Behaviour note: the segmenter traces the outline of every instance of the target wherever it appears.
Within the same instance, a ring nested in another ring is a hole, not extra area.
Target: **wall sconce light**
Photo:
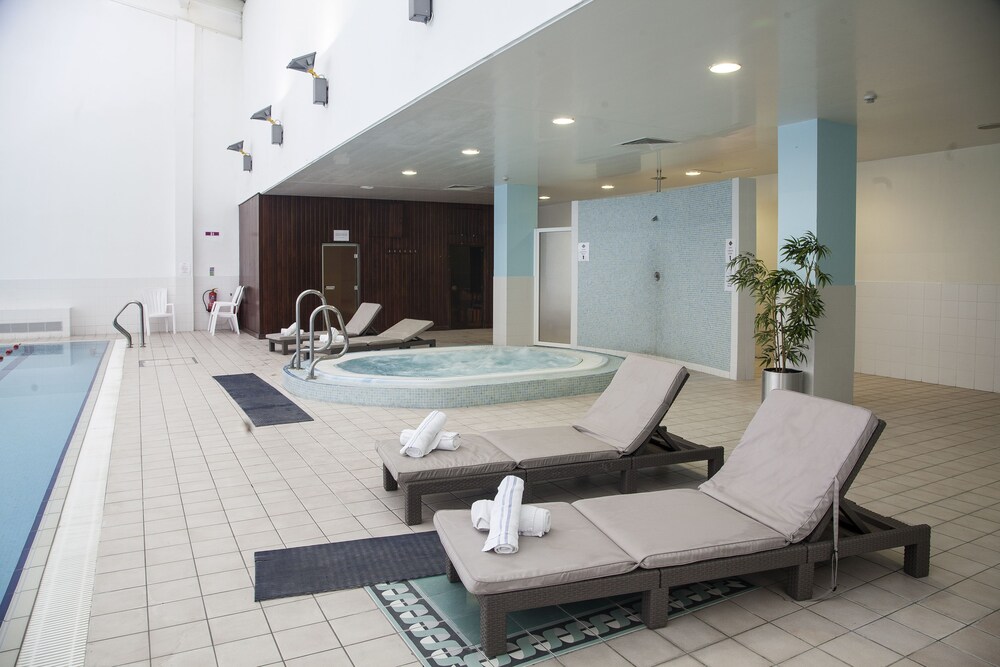
[[[432,0],[409,0],[409,20],[419,22],[426,24],[432,19]]]
[[[287,66],[288,69],[305,72],[311,74],[314,80],[313,91],[313,103],[318,104],[327,105],[328,101],[328,82],[326,78],[316,73],[313,67],[315,63],[316,52],[313,52],[293,59]]]
[[[268,121],[271,125],[271,144],[282,145],[283,141],[283,126],[275,119],[271,115],[271,105],[254,113],[250,118],[256,120]]]
[[[243,146],[244,142],[242,140],[227,147],[227,150],[238,152],[243,156],[243,171],[249,172],[252,171],[252,159],[251,155],[243,150]]]

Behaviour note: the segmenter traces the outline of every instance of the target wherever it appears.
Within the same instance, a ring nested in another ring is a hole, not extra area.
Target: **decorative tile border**
[[[508,645],[510,652],[489,660],[481,653],[478,632],[478,607],[473,596],[466,594],[460,584],[451,584],[442,576],[394,582],[365,587],[367,591],[392,624],[398,629],[420,663],[426,667],[461,665],[469,667],[520,667],[529,665],[644,628],[639,612],[640,596],[632,595],[515,613],[509,616]],[[672,618],[755,589],[754,585],[738,577],[732,577],[670,589],[670,614]],[[433,592],[451,587],[464,595],[456,610],[449,612]],[[462,618],[452,618],[456,611]]]

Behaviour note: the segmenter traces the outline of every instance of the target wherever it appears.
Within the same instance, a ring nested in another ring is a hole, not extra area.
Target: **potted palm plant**
[[[752,253],[742,253],[731,260],[727,266],[731,272],[729,282],[738,290],[748,290],[757,305],[754,339],[760,351],[758,358],[763,366],[762,401],[771,389],[804,390],[804,373],[793,367],[805,361],[805,353],[816,330],[816,320],[823,315],[825,306],[821,297],[820,288],[829,284],[831,277],[820,269],[818,262],[829,254],[828,247],[820,244],[814,233],[810,231],[801,236],[787,239],[781,249],[783,267],[770,270]]]

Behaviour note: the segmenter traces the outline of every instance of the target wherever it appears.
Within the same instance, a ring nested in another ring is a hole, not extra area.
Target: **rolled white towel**
[[[329,338],[329,333],[322,333],[318,335],[317,340],[320,345],[325,345]],[[344,339],[343,335],[339,333],[335,334],[334,343],[336,344],[343,343]]]
[[[459,449],[461,436],[458,432],[441,431],[439,434],[440,438],[437,445],[434,449],[453,451]],[[403,429],[400,435],[400,444],[405,447],[406,444],[413,435],[415,431],[414,429]]]
[[[519,536],[528,536],[541,537],[551,529],[551,514],[549,510],[535,506],[522,504],[520,510],[518,532]],[[472,522],[474,527],[481,532],[489,531],[493,500],[476,500],[471,507]]]
[[[401,449],[401,453],[411,457],[418,458],[422,457],[432,450],[438,435],[444,427],[447,418],[444,412],[435,410],[428,414]]]
[[[293,322],[289,327],[280,329],[280,336],[291,336],[295,335],[298,330],[297,324]]]
[[[490,521],[490,530],[482,551],[493,551],[498,554],[504,555],[518,553],[518,528],[522,496],[525,482],[520,478],[510,475],[503,479],[498,489],[491,512]]]

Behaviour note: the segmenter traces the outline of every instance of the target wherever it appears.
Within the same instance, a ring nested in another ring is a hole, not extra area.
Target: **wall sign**
[[[725,253],[726,270],[725,273],[725,282],[724,287],[726,292],[734,292],[735,288],[729,281],[730,276],[735,272],[727,265],[737,256],[734,240],[731,238],[726,240]]]
[[[578,244],[578,262],[589,262],[590,252],[590,246],[589,242],[582,242]]]
[[[334,235],[333,242],[347,242],[350,240],[349,235],[349,230],[334,230]]]

